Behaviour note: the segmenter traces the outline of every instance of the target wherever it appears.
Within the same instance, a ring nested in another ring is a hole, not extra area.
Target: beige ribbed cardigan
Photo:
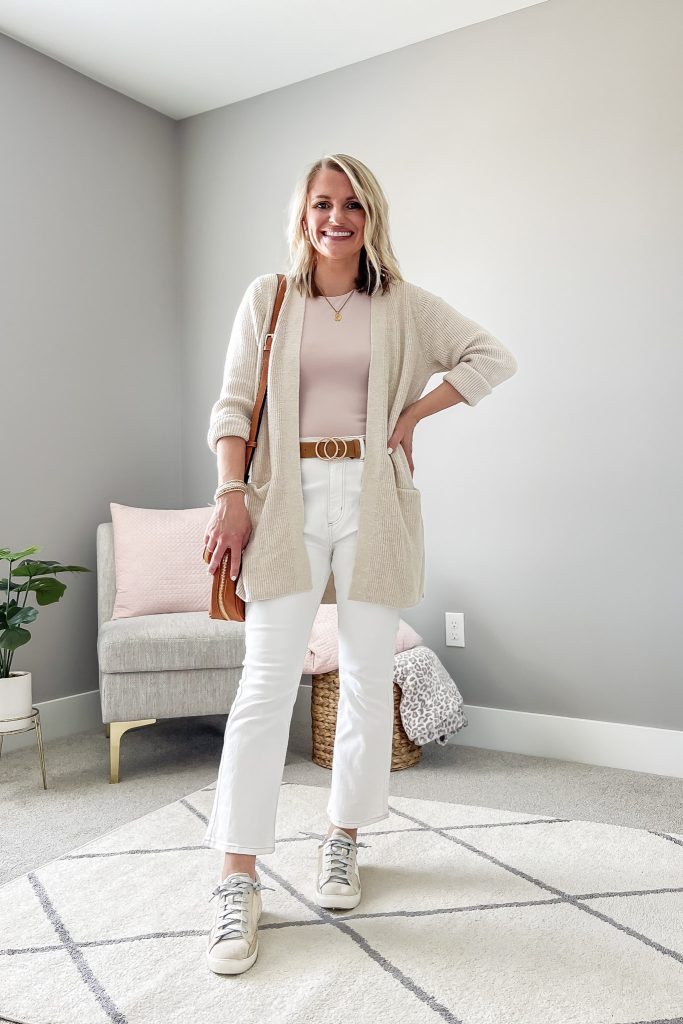
[[[400,443],[390,455],[386,445],[402,410],[420,397],[431,376],[440,370],[471,407],[517,371],[517,361],[510,351],[483,327],[458,312],[443,299],[405,280],[393,284],[387,293],[371,296],[371,354],[368,379],[365,465],[362,476],[356,556],[348,597],[352,599],[402,608],[417,605],[424,596],[424,536],[420,492],[413,482],[405,453]],[[242,555],[242,571],[235,590],[244,601],[261,600],[312,589],[313,582],[304,537],[304,512],[299,453],[299,363],[305,301],[288,274],[287,290],[276,328],[270,359],[266,400],[245,501],[252,523],[252,533]],[[247,440],[258,382],[263,341],[268,328],[277,286],[276,273],[261,275],[250,283],[238,308],[229,341],[220,396],[212,408],[207,442],[215,454],[219,437],[235,435]],[[329,576],[321,603],[336,603],[333,574]]]

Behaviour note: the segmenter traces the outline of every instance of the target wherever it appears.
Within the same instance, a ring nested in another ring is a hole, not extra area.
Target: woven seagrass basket
[[[332,768],[334,742],[339,698],[339,674],[337,670],[312,675],[311,711],[312,721],[312,761],[325,768]],[[391,772],[412,766],[421,759],[422,748],[409,739],[401,722],[400,709],[401,688],[393,682],[394,719],[392,745]]]

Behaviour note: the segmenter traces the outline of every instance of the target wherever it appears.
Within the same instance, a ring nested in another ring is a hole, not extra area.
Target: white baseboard
[[[609,767],[659,775],[683,778],[683,731],[621,723],[606,722],[469,705],[463,705],[468,725],[447,742],[454,744]],[[100,696],[98,689],[64,698],[37,703],[41,713],[41,728],[46,747],[51,740],[102,727]],[[293,722],[310,721],[310,677],[304,674],[293,712]],[[14,750],[36,745],[35,730],[3,738],[2,756]]]
[[[455,744],[610,767],[645,773],[683,778],[683,731],[637,725],[532,713],[470,705],[462,705],[469,724],[447,742]]]

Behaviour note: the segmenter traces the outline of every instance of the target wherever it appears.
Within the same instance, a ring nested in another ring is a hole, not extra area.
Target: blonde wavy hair
[[[341,171],[347,175],[356,198],[365,211],[364,244],[359,254],[359,269],[354,288],[370,295],[388,290],[394,281],[403,280],[390,240],[388,216],[389,204],[379,182],[369,168],[358,159],[343,153],[325,155],[309,166],[296,184],[288,208],[287,240],[289,248],[289,273],[300,293],[313,297],[320,295],[313,276],[318,253],[304,232],[302,222],[306,217],[309,192],[314,178],[320,169],[331,169]]]

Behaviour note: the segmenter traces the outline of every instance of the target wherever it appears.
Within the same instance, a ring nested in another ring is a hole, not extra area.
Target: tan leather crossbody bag
[[[268,332],[265,337],[259,385],[251,420],[250,435],[245,446],[245,462],[244,479],[246,483],[257,442],[257,438],[265,405],[270,354],[277,320],[287,287],[285,274],[278,274],[278,286]],[[236,594],[236,587],[242,568],[242,561],[240,557],[240,568],[234,581],[230,576],[230,562],[231,552],[228,548],[223,556],[219,567],[213,575],[213,580],[209,612],[211,618],[241,621],[245,620],[245,601]],[[211,556],[207,557],[208,547],[204,547],[203,559],[208,563]]]

